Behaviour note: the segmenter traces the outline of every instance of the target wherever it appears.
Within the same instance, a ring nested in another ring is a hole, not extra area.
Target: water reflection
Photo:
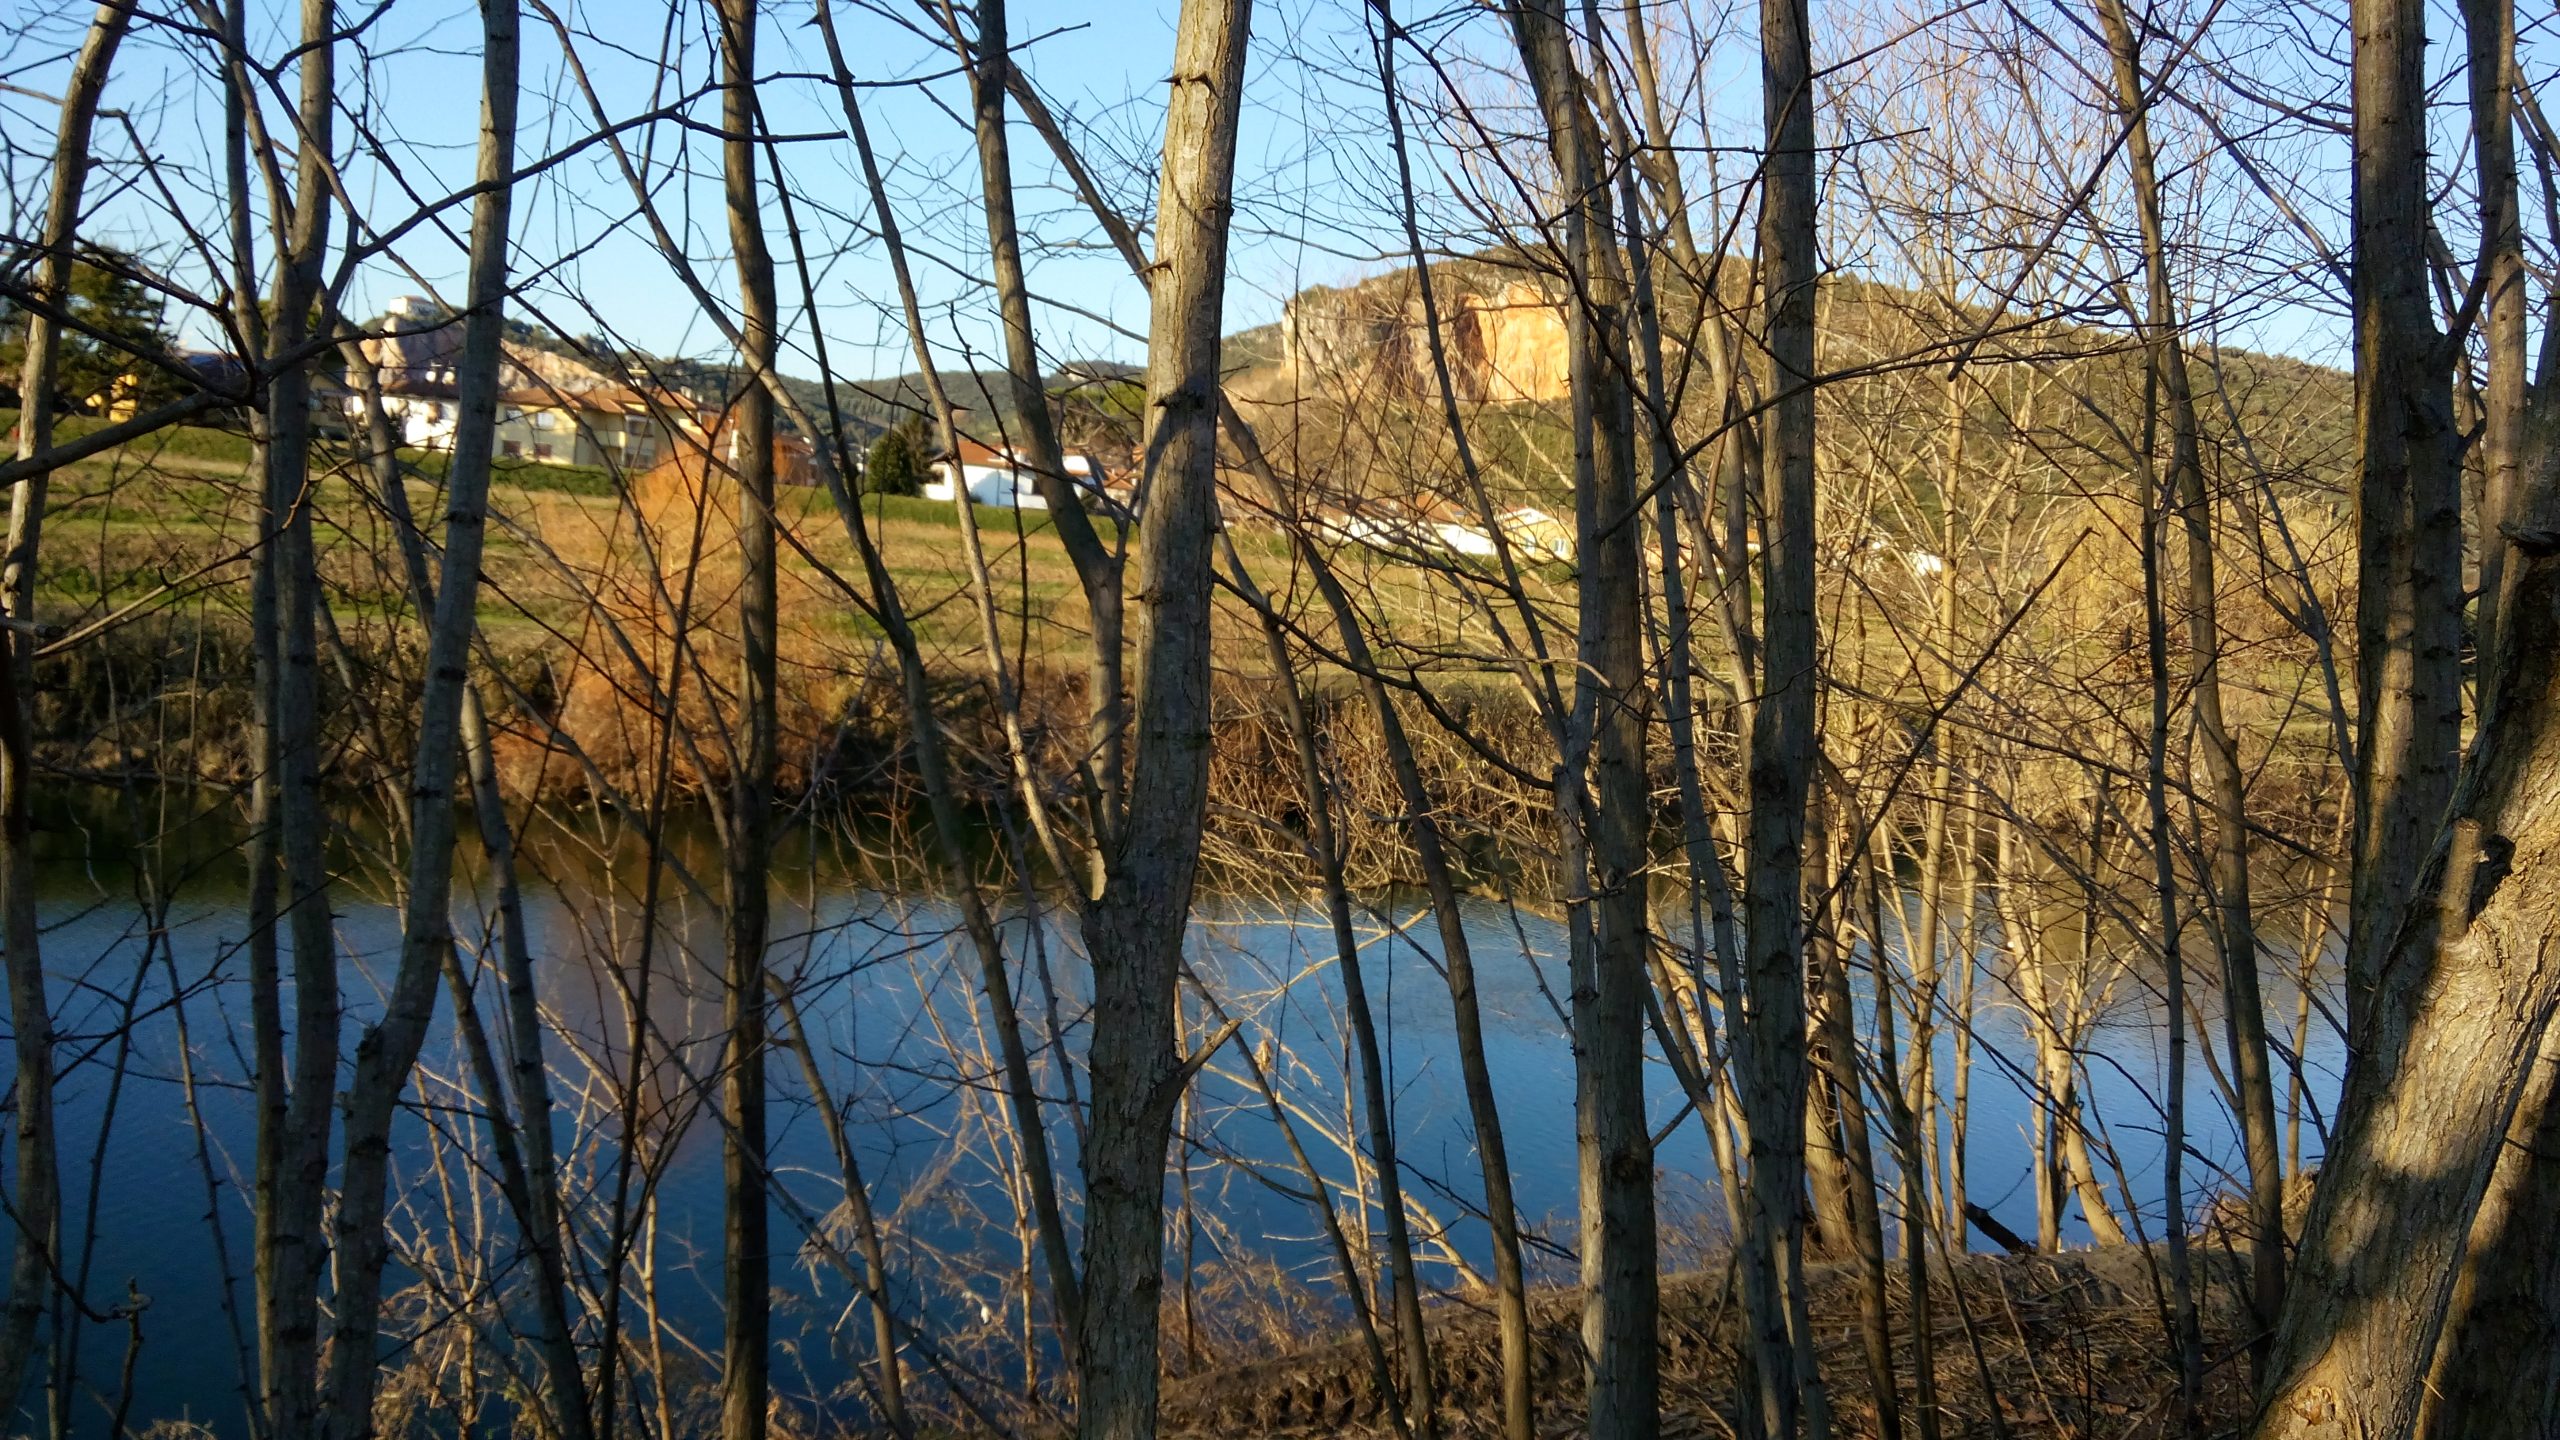
[[[67,1071],[60,1096],[71,1255],[93,1295],[148,1294],[136,1413],[243,1433],[250,1151],[241,837],[224,806],[179,796],[125,797],[46,824],[45,938]],[[1056,1361],[1023,1278],[1034,1266],[975,968],[953,905],[899,885],[880,835],[805,827],[777,863],[771,965],[795,999],[828,1094],[815,1096],[789,1059],[773,1064],[774,1234],[798,1253],[777,1271],[780,1380],[832,1405],[859,1407],[851,1378],[868,1336],[842,1265],[841,1173],[814,1106],[837,1106],[887,1229],[901,1307],[954,1358],[1019,1376]],[[528,905],[569,1202],[590,1283],[618,1240],[656,1288],[653,1314],[633,1314],[673,1373],[699,1372],[718,1346],[720,1150],[713,1081],[721,1062],[715,852],[695,823],[671,825],[663,866],[642,864],[637,825],[585,816],[527,841]],[[1330,927],[1314,905],[1217,897],[1201,904],[1190,966],[1280,1082],[1291,1120],[1357,1229],[1372,1190],[1350,1153],[1349,1065]],[[1174,1234],[1177,1281],[1321,1309],[1333,1303],[1333,1264],[1267,1104],[1231,1051],[1202,1074],[1168,1184],[1192,1209]],[[1430,925],[1410,896],[1365,896],[1364,953],[1429,1284],[1459,1286],[1487,1267],[1472,1143]],[[1545,917],[1476,899],[1466,911],[1520,1203],[1544,1240],[1532,1252],[1548,1278],[1568,1277],[1575,1175],[1572,1059],[1561,1007],[1563,934]],[[399,1133],[395,1201],[404,1279],[503,1289],[519,1258],[512,1224],[482,1162],[476,1108],[444,1001]],[[1966,1151],[1971,1200],[2032,1236],[2033,1045],[2013,979],[1987,963],[1979,988]],[[2159,1233],[2161,1026],[2146,985],[2127,980],[2095,1029],[2082,1082],[2148,1233]],[[1071,920],[1017,899],[1003,927],[1071,1210],[1077,1135],[1070,1108],[1088,979]],[[340,835],[337,926],[350,1038],[376,1014],[396,956],[397,921],[368,836]],[[1705,1136],[1666,1066],[1649,1083],[1671,1260],[1693,1259],[1720,1231],[1720,1202]],[[2238,1136],[2199,1046],[2189,1133],[2199,1198],[2238,1164]],[[77,1362],[86,1381],[111,1393],[122,1343],[93,1333]],[[466,897],[456,918],[475,972],[495,919],[483,895]],[[2270,1012],[2292,1013],[2291,965],[2270,965]],[[2310,1056],[2314,1098],[2333,1089],[2334,1048]],[[1942,1077],[1952,1069],[1955,1026],[1939,1031]]]

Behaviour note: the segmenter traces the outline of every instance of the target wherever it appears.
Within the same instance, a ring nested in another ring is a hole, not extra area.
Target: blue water
[[[157,929],[125,866],[76,855],[121,853],[95,838],[69,843],[50,873],[43,915],[66,1068],[60,1096],[68,1244],[94,1307],[147,1295],[132,1423],[183,1416],[239,1436],[248,1311],[248,1107],[242,893],[217,844]],[[823,862],[778,875],[772,965],[794,981],[803,1015],[890,1236],[901,1307],[955,1355],[1020,1379],[1019,1244],[1001,1168],[1009,1154],[974,962],[946,901],[863,889]],[[642,1156],[658,1170],[656,1252],[666,1345],[674,1357],[719,1351],[720,1131],[709,1107],[719,1025],[715,915],[671,877],[650,974],[651,1067]],[[1276,1187],[1302,1187],[1264,1105],[1229,1048],[1196,1087],[1180,1158],[1199,1223],[1177,1234],[1171,1264],[1203,1286],[1204,1342],[1233,1341],[1240,1294],[1269,1291],[1272,1266],[1318,1314],[1338,1313],[1336,1270],[1312,1207]],[[637,982],[637,868],[562,865],[531,905],[569,1197],[593,1265],[619,1159],[609,1107],[627,1048],[622,984]],[[1506,1134],[1522,1206],[1544,1240],[1532,1258],[1548,1278],[1569,1277],[1575,1166],[1571,1054],[1562,1017],[1564,936],[1553,922],[1489,900],[1467,907]],[[1300,1136],[1332,1182],[1347,1183],[1346,1047],[1331,932],[1318,908],[1210,900],[1195,925],[1192,964],[1303,1109]],[[1471,1138],[1427,913],[1405,898],[1376,895],[1361,924],[1409,1188],[1459,1262],[1487,1267]],[[773,1057],[773,1167],[791,1202],[774,1206],[780,1385],[824,1418],[860,1420],[851,1360],[867,1357],[869,1324],[844,1277],[803,1241],[841,1196],[837,1168],[796,1061]],[[458,1046],[439,1028],[398,1139],[395,1212],[435,1253],[412,1258],[461,1293],[502,1278],[517,1256],[512,1218],[472,1161],[485,1137],[470,1119]],[[1971,1199],[2032,1236],[2026,1034],[1998,974],[1982,974],[1968,1146]],[[2128,976],[2088,1068],[2089,1098],[2157,1235],[2162,1029],[2141,984]],[[1665,1066],[1650,1080],[1668,1263],[1694,1259],[1722,1228],[1707,1139]],[[1068,1081],[1045,1046],[1049,971],[1071,1051],[1085,979],[1070,920],[1013,914],[1006,930],[1045,1096],[1059,1100]],[[366,880],[348,879],[336,899],[349,1055],[396,958],[397,919]],[[2189,1068],[2192,1207],[2238,1164],[2238,1140],[2200,1054]],[[122,1322],[82,1327],[73,1433],[104,1434],[127,1341]],[[1072,1199],[1074,1135],[1063,1105],[1049,1106],[1050,1130]],[[2315,1043],[2313,1093],[2334,1093],[2334,1045]],[[2281,1024],[2293,1011],[2290,984],[2273,975],[2268,1005]],[[481,980],[482,1016],[504,1030],[494,974]],[[1426,1253],[1425,1283],[1452,1287],[1462,1272]],[[436,1270],[455,1249],[484,1258],[477,1269]],[[485,916],[464,907],[465,940],[485,934]],[[191,1064],[199,1131],[181,1082]],[[1954,1038],[1940,1034],[1942,1086]]]

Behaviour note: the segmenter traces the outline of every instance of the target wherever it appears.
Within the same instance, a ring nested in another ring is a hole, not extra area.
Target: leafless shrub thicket
[[[1184,0],[1171,13],[886,0],[612,6],[101,0],[7,22],[5,336],[17,405],[0,636],[0,925],[11,1039],[0,1382],[13,1433],[309,1436],[1316,1432],[1475,1434],[2527,1436],[2556,1424],[2552,917],[2560,912],[2560,461],[2549,304],[2560,144],[2537,99],[2551,41],[2507,0],[1890,6]],[[1005,505],[898,496],[901,444],[1004,470]]]

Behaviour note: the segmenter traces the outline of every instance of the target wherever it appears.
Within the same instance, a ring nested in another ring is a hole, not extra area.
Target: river
[[[98,1310],[142,1296],[133,1421],[188,1418],[223,1436],[242,1435],[251,1149],[240,837],[219,814],[145,824],[104,811],[48,822],[43,915],[65,1076],[59,1091],[68,1259]],[[892,1239],[890,1262],[911,1319],[984,1363],[1019,1326],[1019,1245],[971,955],[946,900],[878,889],[843,838],[803,840],[777,870],[772,966],[787,977]],[[1335,1268],[1274,1123],[1231,1048],[1197,1086],[1170,1193],[1190,1196],[1192,1224],[1176,1226],[1171,1294],[1190,1276],[1204,1346],[1251,1344],[1266,1316],[1337,1317]],[[719,1020],[714,917],[673,872],[661,872],[664,920],[650,944],[648,1119],[634,1175],[655,1174],[658,1313],[672,1368],[719,1349],[720,1136],[704,1102]],[[644,866],[595,861],[567,831],[550,841],[530,911],[572,1208],[593,1261],[620,1169],[611,1108],[626,1063],[626,1006],[637,979]],[[1200,904],[1192,965],[1278,1075],[1320,1169],[1347,1181],[1344,1030],[1331,931],[1314,904],[1220,894]],[[1467,902],[1492,1061],[1522,1208],[1544,1238],[1539,1273],[1565,1279],[1576,1189],[1572,1059],[1563,1018],[1563,933],[1548,918],[1490,900]],[[1379,1019],[1400,1141],[1415,1202],[1444,1225],[1450,1254],[1426,1264],[1425,1283],[1442,1286],[1487,1263],[1471,1138],[1427,914],[1409,896],[1365,896],[1363,961]],[[511,1273],[513,1225],[476,1161],[483,1151],[441,993],[438,1026],[397,1139],[396,1212],[410,1255],[400,1279],[437,1275],[445,1294],[410,1292],[393,1318],[404,1325]],[[870,1340],[850,1285],[805,1237],[841,1196],[839,1170],[796,1062],[774,1058],[773,1166],[788,1199],[775,1205],[778,1385],[818,1413],[853,1418],[853,1364]],[[2034,1234],[2026,1026],[1996,965],[1981,973],[1966,1155],[1971,1199],[2023,1234]],[[2150,1234],[2158,1235],[2164,1029],[2149,987],[2128,975],[2092,1042],[2085,1085]],[[1667,1067],[1651,1078],[1668,1265],[1695,1262],[1721,1233],[1721,1205],[1704,1134]],[[1014,906],[1006,925],[1035,1042],[1048,1034],[1049,979],[1069,1050],[1085,982],[1071,925]],[[396,958],[397,918],[354,865],[336,900],[349,1054]],[[2200,1209],[2238,1163],[2238,1138],[2201,1051],[2190,1067],[2190,1210]],[[129,1335],[122,1321],[79,1327],[71,1433],[105,1434]],[[2306,1088],[2319,1101],[2334,1093],[2336,1048],[2316,1026]],[[2270,967],[2268,1001],[2281,1026],[2295,1004],[2289,966]],[[1049,1126],[1071,1183],[1075,1138],[1062,1104]],[[487,917],[467,904],[458,921],[475,954]],[[1056,1099],[1066,1081],[1044,1055],[1043,1090]],[[1940,1034],[1941,1075],[1952,1067],[1954,1036]],[[485,1013],[497,1019],[493,976],[482,978]]]

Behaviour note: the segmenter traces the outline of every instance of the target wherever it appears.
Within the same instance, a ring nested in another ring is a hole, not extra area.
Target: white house
[[[407,380],[383,385],[382,404],[399,433],[399,442],[406,447],[425,450],[451,450],[458,411],[455,389],[449,382]]]
[[[973,504],[1029,510],[1047,510],[1049,504],[1039,492],[1033,469],[1018,449],[999,450],[964,437],[959,441],[957,461],[958,483],[964,485]],[[1069,481],[1100,496],[1104,488],[1103,476],[1091,457],[1070,452],[1061,459]],[[947,457],[935,463],[936,477],[923,486],[923,496],[929,500],[951,501],[955,493],[953,458]]]

